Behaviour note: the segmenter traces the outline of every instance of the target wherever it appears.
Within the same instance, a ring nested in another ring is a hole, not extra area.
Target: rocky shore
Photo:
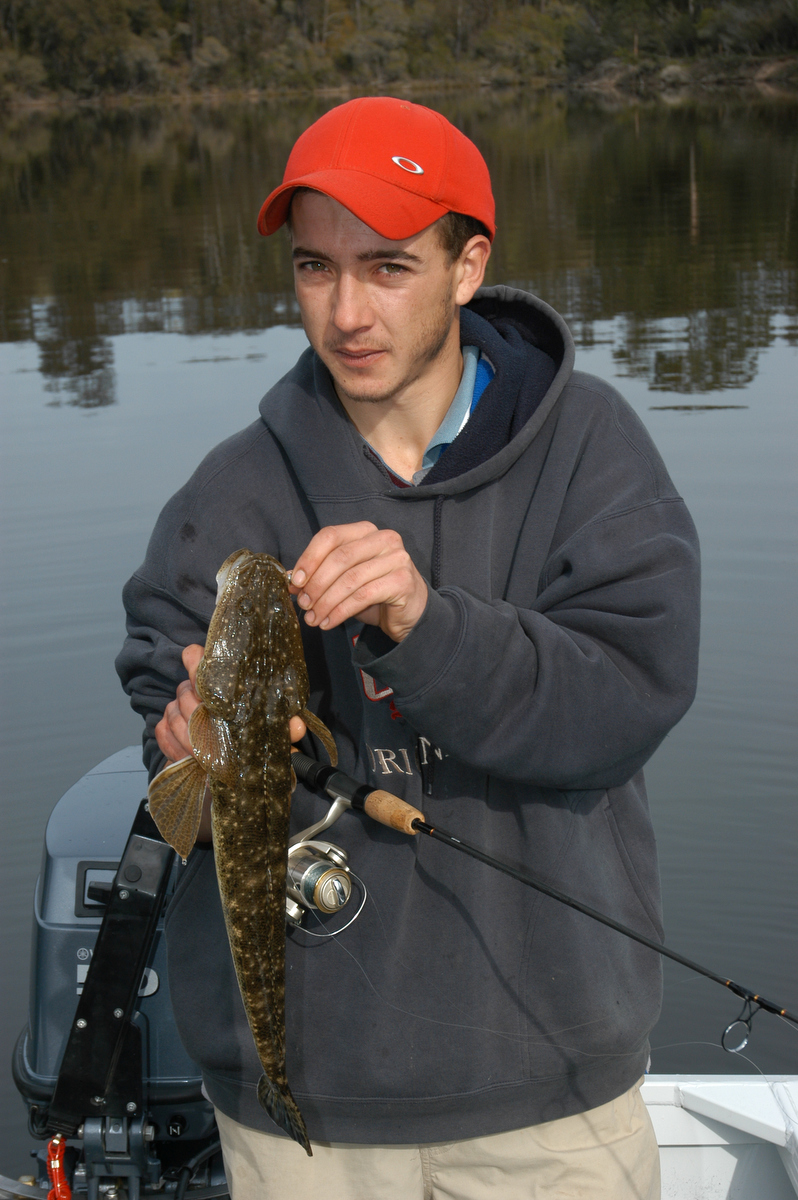
[[[251,102],[300,94],[347,98],[351,95],[384,91],[391,94],[419,95],[477,87],[486,90],[520,87],[535,91],[558,90],[629,102],[636,98],[699,99],[715,92],[743,91],[770,97],[798,95],[798,54],[764,58],[708,58],[672,60],[607,58],[582,76],[570,77],[561,72],[522,78],[479,76],[472,70],[464,70],[461,77],[394,80],[388,83],[354,86],[350,81],[313,87],[224,86],[218,83],[199,87],[186,79],[170,78],[162,89],[132,88],[125,91],[101,91],[87,97],[74,94],[68,90],[54,91],[38,83],[34,87],[8,79],[0,92],[0,110],[68,108],[74,106],[122,107],[144,103]]]
[[[627,95],[652,95],[657,93],[672,96],[685,93],[699,94],[720,89],[754,89],[762,93],[778,93],[798,90],[798,54],[770,58],[716,58],[684,59],[663,63],[657,59],[625,61],[612,57],[600,63],[594,70],[569,84],[576,90],[598,93],[619,93]]]

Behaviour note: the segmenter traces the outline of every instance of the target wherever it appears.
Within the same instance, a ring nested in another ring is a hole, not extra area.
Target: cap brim
[[[341,204],[377,233],[391,240],[404,240],[422,231],[449,211],[445,206],[384,181],[366,173],[352,170],[331,169],[306,175],[282,184],[267,197],[259,213],[257,225],[259,232],[267,237],[285,223],[292,197],[297,188],[306,187],[323,193]]]

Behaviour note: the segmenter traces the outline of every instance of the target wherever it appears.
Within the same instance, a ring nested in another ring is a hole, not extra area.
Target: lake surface
[[[798,329],[798,106],[759,99],[615,109],[507,94],[427,97],[480,144],[492,171],[500,225],[489,280],[531,288],[566,315],[578,343],[577,366],[614,381],[650,429],[698,524],[704,563],[702,659],[698,699],[649,764],[647,775],[661,858],[668,945],[798,1010],[796,640]],[[0,398],[3,465],[2,757],[0,1099],[0,1174],[23,1172],[29,1147],[23,1110],[6,1065],[26,1015],[32,898],[46,818],[62,792],[97,761],[141,736],[112,668],[123,635],[122,584],[140,563],[157,512],[215,443],[254,419],[260,397],[293,363],[306,342],[297,320],[285,238],[259,239],[253,224],[262,199],[278,181],[294,137],[332,101],[294,101],[281,106],[159,108],[8,117],[0,130]],[[666,963],[666,1008],[652,1038],[654,1071],[798,1072],[798,1030],[765,1013],[757,1018],[747,1060],[724,1055],[717,1042],[740,1004],[714,984]]]

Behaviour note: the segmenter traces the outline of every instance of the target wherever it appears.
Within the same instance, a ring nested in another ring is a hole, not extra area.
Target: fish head
[[[197,671],[197,691],[211,713],[223,719],[243,724],[258,710],[267,723],[298,712],[306,704],[309,688],[298,619],[289,593],[287,572],[277,560],[268,555],[243,550],[229,556],[217,575],[217,603],[209,628],[204,656]]]
[[[247,550],[240,550],[228,557],[217,574],[217,595],[216,606],[209,626],[204,655],[198,666],[196,684],[198,694],[213,715],[228,720],[235,718],[240,675],[252,633],[252,606],[246,595],[246,587],[241,585],[241,572],[253,555]]]

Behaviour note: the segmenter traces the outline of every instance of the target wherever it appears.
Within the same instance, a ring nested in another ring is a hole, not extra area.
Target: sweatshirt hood
[[[566,323],[552,308],[528,292],[501,285],[479,290],[469,305],[461,309],[461,343],[476,345],[490,360],[496,372],[467,425],[418,487],[399,488],[376,472],[364,453],[364,443],[337,398],[328,370],[310,347],[302,354],[295,367],[265,395],[260,405],[261,419],[280,443],[310,501],[352,499],[352,473],[362,481],[364,498],[379,492],[409,501],[468,491],[501,476],[516,461],[536,435],[557,402],[574,369],[574,343]]]

